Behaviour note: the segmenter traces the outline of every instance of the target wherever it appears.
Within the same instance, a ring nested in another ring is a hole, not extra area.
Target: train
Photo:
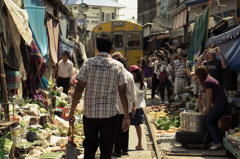
[[[125,57],[127,61],[126,63],[126,67],[128,67],[131,65],[138,65],[140,60],[143,55],[143,33],[142,26],[139,24],[133,22],[121,20],[112,20],[114,21],[107,22],[99,25],[94,28],[93,29],[92,33],[91,38],[89,41],[89,57],[93,57],[97,55],[99,53],[96,46],[96,37],[101,34],[103,33],[108,34],[113,38],[113,42],[114,48],[113,52],[119,52]]]

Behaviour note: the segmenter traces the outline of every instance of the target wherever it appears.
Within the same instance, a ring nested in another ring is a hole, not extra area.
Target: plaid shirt
[[[118,114],[119,110],[117,104],[117,98],[118,86],[121,85],[127,84],[127,80],[124,67],[121,63],[111,58],[109,54],[104,52],[100,52],[96,57],[90,58],[86,60],[82,66],[78,75],[76,79],[86,82],[85,90],[84,105],[84,111],[83,113],[85,117],[90,118],[109,118]]]

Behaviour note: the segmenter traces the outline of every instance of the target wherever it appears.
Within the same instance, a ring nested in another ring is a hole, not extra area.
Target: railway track
[[[161,148],[161,144],[166,142],[159,142],[156,140],[155,127],[154,128],[152,123],[151,123],[145,110],[144,109],[145,123],[146,127],[148,131],[147,136],[148,140],[148,149],[150,146],[151,151],[155,151],[153,152],[152,153],[152,158],[155,159],[172,159],[179,158],[198,159],[202,158],[201,159],[205,158],[210,159],[226,159],[235,158],[227,156],[227,154],[225,148],[221,149],[223,150],[212,151],[204,150],[202,145],[188,145],[188,147],[183,147],[181,146],[182,149],[187,149],[184,151],[178,151],[174,152],[163,150]],[[176,143],[175,139],[173,140],[167,140],[166,143],[167,144],[171,142],[174,144]]]

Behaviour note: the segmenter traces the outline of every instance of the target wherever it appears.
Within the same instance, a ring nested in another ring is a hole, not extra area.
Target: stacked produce
[[[236,127],[233,131],[233,129],[228,130],[225,135],[225,137],[228,141],[230,143],[234,146],[238,146],[240,150],[240,127]]]
[[[155,106],[153,106],[145,108],[145,110],[147,113],[150,119],[150,121],[152,121],[156,127],[158,133],[172,133],[176,132],[179,128],[178,128],[180,125],[180,119],[179,115],[180,111],[178,111],[178,107],[182,106],[182,103],[180,102],[176,103],[172,103],[171,105],[167,104],[163,104]]]

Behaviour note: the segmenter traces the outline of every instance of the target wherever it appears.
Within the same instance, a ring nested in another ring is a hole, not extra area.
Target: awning
[[[184,36],[184,28],[182,28],[184,27],[180,28],[177,30],[171,30],[170,33],[170,37],[169,38],[171,39],[179,37]],[[192,32],[191,27],[188,27],[188,33]]]
[[[169,29],[173,28],[173,24],[174,25],[172,21],[169,19],[160,17],[159,15],[157,18],[156,16],[153,20],[153,23],[158,26],[160,26],[164,28],[169,28]]]
[[[237,27],[229,31],[222,34],[208,39],[207,45],[212,45],[212,44],[217,46],[221,48],[220,49],[228,64],[228,68],[234,71],[240,71],[240,60],[239,62],[240,56],[240,46],[239,48],[240,42],[240,26]],[[216,57],[220,59],[220,57],[218,56]]]
[[[153,37],[151,39],[146,42],[151,42],[155,40],[157,38]]]
[[[166,39],[164,38],[169,38],[171,36],[168,34],[164,35],[163,35],[156,37],[157,40]]]
[[[182,28],[184,27],[180,28],[177,30],[171,30],[170,33],[170,38],[172,39],[178,37],[184,36],[184,28]]]
[[[188,6],[194,5],[200,3],[206,2],[210,0],[189,0],[185,2],[185,5]]]

